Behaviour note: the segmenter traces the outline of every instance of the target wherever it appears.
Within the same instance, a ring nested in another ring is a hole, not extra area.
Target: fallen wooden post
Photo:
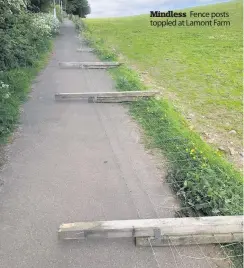
[[[85,69],[103,69],[115,67],[119,66],[123,63],[115,62],[60,62],[59,65],[60,68]]]
[[[95,50],[91,48],[81,48],[77,49],[77,52],[94,52]]]
[[[116,103],[129,102],[138,101],[140,99],[146,99],[153,96],[139,96],[135,97],[131,96],[111,97],[101,97],[97,96],[99,97],[92,97],[88,98],[88,102],[91,103]]]
[[[215,244],[222,243],[220,244],[239,242],[243,242],[243,233],[228,233],[224,234],[218,234],[188,235],[183,235],[173,236],[163,235],[159,239],[155,239],[155,237],[150,237],[152,238],[146,237],[136,237],[136,246],[145,247],[149,247],[153,246],[154,247],[175,246],[203,244]]]
[[[94,92],[74,93],[56,93],[55,96],[55,100],[77,100],[88,99],[88,102],[106,103],[119,102],[123,102],[136,101],[140,98],[146,98],[153,97],[161,93],[158,91],[124,91],[122,92]]]
[[[217,216],[215,217],[183,218],[142,219],[136,220],[107,221],[87,222],[81,222],[62,224],[59,229],[58,233],[59,239],[70,240],[74,239],[101,238],[130,238],[128,237],[136,238],[136,246],[150,246],[150,241],[152,246],[182,245],[195,244],[223,243],[242,242],[243,238],[243,216]]]

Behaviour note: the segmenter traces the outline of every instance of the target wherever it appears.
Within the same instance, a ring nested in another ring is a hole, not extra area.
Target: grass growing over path
[[[140,73],[143,81],[152,87],[162,89],[165,99],[170,100],[181,114],[191,122],[191,126],[197,130],[207,142],[214,144],[216,148],[221,147],[226,158],[235,163],[238,168],[242,168],[242,137],[243,133],[242,114],[242,1],[233,2],[201,7],[192,8],[185,11],[193,10],[197,12],[229,12],[229,18],[222,18],[231,22],[231,27],[175,27],[159,28],[150,26],[150,20],[162,20],[145,15],[123,18],[101,19],[85,19],[86,23],[93,36],[103,41],[106,46],[115,49],[127,63]],[[234,130],[234,134],[230,134],[230,130]]]
[[[40,53],[39,58],[34,62],[32,67],[23,67],[10,70],[4,72],[0,72],[0,80],[6,85],[8,85],[8,89],[7,98],[2,98],[0,110],[1,119],[0,130],[0,144],[4,144],[9,141],[14,130],[18,122],[20,114],[20,108],[23,103],[26,99],[31,88],[32,81],[36,76],[44,67],[47,63],[49,59],[49,54],[52,49],[53,45],[52,40],[46,41],[46,46],[45,50]],[[3,91],[1,94],[5,94]]]

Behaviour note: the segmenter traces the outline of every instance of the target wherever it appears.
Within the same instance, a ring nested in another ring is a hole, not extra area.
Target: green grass
[[[175,28],[161,29],[154,29],[148,26],[149,21],[148,16],[141,16],[119,19],[88,19],[84,20],[83,34],[95,49],[98,56],[101,60],[118,60],[122,57],[127,61],[125,66],[109,70],[116,83],[118,90],[144,90],[149,88],[142,81],[138,71],[149,71],[151,81],[164,86],[164,99],[141,101],[129,105],[130,114],[137,120],[144,131],[147,145],[160,150],[162,154],[169,161],[167,178],[182,203],[182,211],[184,215],[206,215],[210,216],[223,215],[243,215],[243,175],[215,149],[204,141],[198,133],[185,118],[184,111],[193,111],[198,115],[200,124],[211,125],[217,132],[219,128],[223,131],[225,124],[224,119],[230,123],[232,128],[238,131],[239,138],[242,132],[240,125],[242,112],[241,107],[241,56],[240,29],[237,24],[240,20],[240,2],[205,7],[204,10],[230,11],[233,28],[217,29],[203,28],[179,29]],[[231,255],[243,255],[243,246],[234,246]],[[242,257],[235,257],[235,267],[242,267]],[[200,116],[205,116],[207,120],[203,120]],[[170,99],[173,92],[174,99]],[[214,35],[216,38],[207,38]]]
[[[129,18],[115,19],[89,19],[83,20],[84,24],[83,34],[86,38],[97,51],[98,56],[103,60],[117,60],[125,55],[129,60],[128,64],[132,63],[147,69],[154,68],[152,74],[156,78],[164,77],[170,89],[166,86],[164,92],[176,92],[180,104],[187,100],[194,107],[198,107],[197,111],[202,114],[214,113],[214,109],[220,104],[225,95],[221,93],[229,91],[238,104],[235,116],[240,119],[241,113],[239,100],[241,96],[241,89],[239,68],[241,71],[240,47],[237,24],[240,18],[240,1],[231,3],[205,7],[203,11],[230,11],[230,18],[236,31],[230,35],[235,42],[230,41],[222,43],[217,39],[218,46],[212,47],[209,39],[205,40],[207,36],[218,35],[222,36],[223,32],[230,33],[230,28],[218,30],[207,28],[176,29],[178,28],[163,29],[159,32],[151,27],[147,27],[148,17],[143,15]],[[207,144],[185,119],[178,105],[165,98],[160,100],[152,100],[131,105],[132,115],[138,120],[145,131],[149,144],[153,147],[159,148],[171,163],[168,178],[182,200],[184,207],[192,207],[194,211],[207,215],[234,215],[243,214],[243,180],[242,175],[232,164],[225,160],[219,151]],[[148,88],[142,83],[139,73],[132,69],[125,66],[110,71],[117,83],[118,90],[140,90]],[[223,57],[230,61],[230,66],[222,65],[226,73],[232,73],[235,84],[229,82],[230,78],[222,80],[221,76],[212,80],[208,77],[217,75],[214,68],[219,64]],[[205,103],[208,98],[208,103],[216,101],[210,110],[205,110]],[[213,88],[214,80],[223,83],[215,90],[207,90]],[[166,59],[175,62],[174,66],[170,65],[165,68]],[[221,108],[231,117],[231,115],[225,105]],[[221,120],[209,121],[209,124],[216,125],[216,121],[220,124]],[[232,97],[226,98],[226,102],[232,103]],[[232,47],[222,54],[224,47]],[[197,94],[199,100],[192,101]],[[188,79],[182,78],[182,72]],[[224,80],[230,87],[224,86]],[[210,60],[214,54],[214,60]]]
[[[145,131],[150,146],[161,149],[164,156],[166,156],[171,164],[168,179],[174,182],[173,186],[182,200],[184,206],[191,207],[198,213],[208,215],[237,215],[243,213],[243,191],[242,187],[243,179],[241,173],[234,168],[232,164],[225,160],[220,153],[204,142],[197,132],[191,129],[189,124],[170,101],[166,99],[141,101],[131,105],[130,108],[133,116],[138,120]],[[95,48],[100,59],[105,60],[117,60],[120,56],[121,51],[113,51],[107,42],[110,36],[114,43],[123,43],[123,38],[113,38],[119,30],[130,32],[130,28],[123,25],[129,21],[133,26],[137,20],[141,21],[140,17],[134,17],[134,24],[131,23],[133,18],[101,20],[84,20],[85,26],[83,34],[90,43]],[[148,88],[140,81],[140,75],[130,68],[124,66],[110,71],[113,77],[116,81],[118,90],[140,90]],[[140,53],[134,49],[135,54],[142,60]],[[147,62],[149,57],[143,56],[144,61]],[[154,53],[152,52],[150,58],[153,58]],[[116,31],[112,31],[112,27],[115,27]],[[104,33],[108,37],[104,40]],[[139,34],[142,39],[143,34]],[[132,53],[131,56],[136,57]]]
[[[44,68],[48,61],[49,57],[49,52],[52,50],[53,46],[52,40],[46,40],[46,46],[43,50],[39,55],[39,59],[36,60],[32,67],[22,68],[18,68],[7,71],[0,73],[0,80],[9,85],[11,94],[9,98],[2,101],[0,109],[0,143],[4,144],[8,142],[18,122],[20,114],[20,109],[21,105],[26,99],[30,90],[32,82],[40,70]]]
[[[231,27],[175,27],[159,28],[150,26],[150,14],[124,18],[96,19],[88,19],[84,20],[94,36],[103,40],[107,47],[113,48],[120,53],[129,65],[134,67],[140,72],[148,72],[143,76],[149,85],[152,81],[157,88],[162,89],[165,99],[170,100],[185,117],[193,113],[192,125],[200,133],[206,132],[214,141],[216,148],[222,145],[226,148],[232,146],[237,153],[233,156],[228,156],[238,167],[242,166],[242,159],[240,155],[242,151],[242,137],[243,133],[242,112],[242,2],[238,1],[202,7],[192,8],[188,10],[207,12],[229,12],[230,17],[223,19],[231,22]],[[237,134],[232,136],[227,133],[231,130],[235,130]],[[231,146],[229,141],[233,142]]]

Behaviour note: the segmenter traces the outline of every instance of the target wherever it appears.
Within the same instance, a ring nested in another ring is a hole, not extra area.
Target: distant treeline
[[[66,12],[68,14],[78,15],[80,17],[85,18],[87,14],[91,14],[91,9],[87,0],[62,0],[62,7]],[[33,12],[46,12],[55,1],[56,6],[57,5],[61,3],[61,0],[29,0],[28,3],[28,9]]]

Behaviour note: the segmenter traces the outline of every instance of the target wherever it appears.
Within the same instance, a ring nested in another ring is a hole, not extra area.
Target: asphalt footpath
[[[106,70],[62,69],[57,64],[62,61],[99,61],[93,53],[86,52],[80,53],[75,50],[81,46],[72,22],[67,20],[62,25],[60,36],[56,37],[54,52],[48,64],[35,80],[28,101],[24,104],[19,127],[15,134],[13,142],[6,147],[7,160],[0,173],[0,179],[4,182],[0,191],[0,268],[138,268],[208,268],[219,267],[212,258],[217,257],[213,247],[188,246],[184,247],[143,248],[135,247],[133,240],[128,238],[110,239],[95,239],[84,241],[58,241],[57,231],[60,224],[69,222],[111,220],[144,219],[163,217],[174,217],[174,210],[178,205],[172,192],[164,181],[165,173],[160,166],[160,160],[144,149],[140,128],[129,115],[126,106],[119,104],[90,103],[83,101],[55,101],[54,94],[60,92],[94,92],[115,91],[115,84]]]

